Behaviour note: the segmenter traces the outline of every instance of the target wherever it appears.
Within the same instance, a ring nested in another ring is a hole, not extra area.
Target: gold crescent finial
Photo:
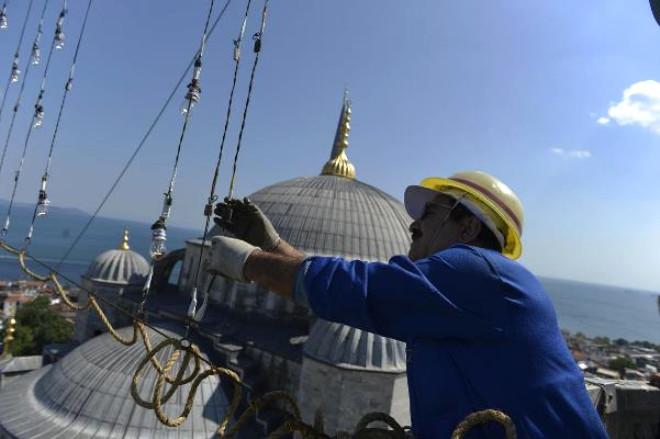
[[[129,232],[127,228],[125,228],[123,232],[123,237],[121,242],[118,247],[119,250],[126,250],[124,251],[130,250],[129,241]]]
[[[352,104],[348,95],[348,89],[344,88],[343,102],[334,142],[330,158],[325,164],[321,173],[323,175],[332,175],[352,179],[356,178],[355,166],[348,160],[346,153],[349,143],[348,139],[351,128],[350,124],[352,112]]]

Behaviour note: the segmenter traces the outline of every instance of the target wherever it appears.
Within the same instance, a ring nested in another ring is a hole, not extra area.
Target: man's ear
[[[462,242],[468,244],[476,240],[480,233],[483,226],[480,220],[473,216],[469,216],[462,221],[461,227],[460,238]]]

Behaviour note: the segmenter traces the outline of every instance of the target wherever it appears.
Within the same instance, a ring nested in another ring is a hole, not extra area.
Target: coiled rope
[[[231,380],[234,390],[231,403],[225,416],[218,426],[217,433],[222,438],[233,438],[259,410],[276,403],[284,403],[288,408],[286,421],[270,434],[268,438],[277,438],[296,432],[304,438],[332,438],[323,432],[322,422],[310,425],[302,421],[294,396],[282,391],[270,392],[252,401],[239,416],[238,409],[242,396],[242,389],[245,385],[234,371],[229,369],[215,366],[201,354],[198,348],[185,338],[175,339],[149,324],[140,317],[109,301],[60,274],[53,268],[31,255],[25,250],[19,250],[0,240],[0,247],[18,257],[21,267],[26,274],[36,280],[51,283],[62,300],[71,310],[80,311],[92,308],[112,337],[120,343],[127,346],[133,345],[141,337],[146,352],[134,374],[131,385],[131,395],[137,404],[149,410],[154,410],[160,422],[171,427],[178,427],[184,422],[191,412],[196,393],[202,381],[212,376],[224,376]],[[352,434],[338,432],[334,439],[399,439],[411,437],[406,429],[385,413],[369,413],[361,418]],[[475,426],[488,422],[497,422],[504,426],[507,439],[516,439],[516,428],[509,417],[497,410],[484,410],[470,415],[458,425],[452,434],[451,439],[461,439]],[[132,336],[122,337],[112,325],[99,304],[99,300],[129,317],[133,322]],[[181,386],[192,382],[182,411],[178,416],[171,418],[164,413],[163,405],[167,403]],[[144,399],[139,393],[140,381],[147,363],[154,367],[157,377],[151,399]],[[85,304],[77,304],[72,302],[59,280],[58,275],[87,293],[89,297]],[[40,275],[27,268],[25,262],[26,257],[50,271],[47,276]],[[164,340],[152,348],[146,327],[163,336]],[[174,349],[164,366],[156,359],[157,354],[167,348]],[[184,355],[175,375],[170,374],[181,358],[181,351]],[[387,427],[370,427],[373,422],[385,423]],[[185,377],[190,361],[194,361],[192,371]],[[202,371],[201,362],[210,367]],[[163,393],[165,383],[171,386]],[[229,423],[232,419],[237,419],[230,427]]]

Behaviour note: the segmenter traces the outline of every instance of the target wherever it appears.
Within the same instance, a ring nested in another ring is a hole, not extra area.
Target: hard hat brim
[[[404,195],[404,205],[409,216],[414,220],[418,220],[423,216],[425,209],[427,203],[435,198],[438,193],[438,191],[425,187],[417,185],[411,185],[406,188]]]
[[[514,221],[506,212],[477,189],[457,181],[451,179],[436,177],[431,177],[423,180],[419,186],[410,186],[406,191],[406,208],[411,215],[411,212],[408,207],[408,189],[416,187],[437,193],[442,193],[447,189],[457,189],[470,195],[486,206],[497,214],[505,224],[507,228],[506,235],[506,244],[501,253],[511,259],[518,259],[522,253],[522,243],[518,225]],[[416,198],[417,203],[411,202],[411,209],[419,209],[418,202]],[[410,192],[420,193],[415,197],[421,198],[422,190],[414,190]],[[428,199],[422,205],[422,213],[426,203]],[[419,210],[413,210],[414,214]]]

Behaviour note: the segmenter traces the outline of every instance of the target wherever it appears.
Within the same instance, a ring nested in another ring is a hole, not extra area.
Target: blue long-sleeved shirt
[[[448,438],[456,425],[472,412],[489,408],[501,409],[514,420],[520,438],[607,438],[606,433],[586,391],[582,374],[575,364],[561,335],[551,301],[538,280],[520,264],[492,251],[465,245],[456,245],[415,263],[405,256],[395,256],[386,264],[327,257],[313,257],[306,260],[298,274],[294,294],[298,301],[307,302],[315,314],[324,319],[342,323],[407,342],[407,370],[413,433],[417,439]],[[501,426],[490,425],[473,429],[468,438],[503,437]]]

